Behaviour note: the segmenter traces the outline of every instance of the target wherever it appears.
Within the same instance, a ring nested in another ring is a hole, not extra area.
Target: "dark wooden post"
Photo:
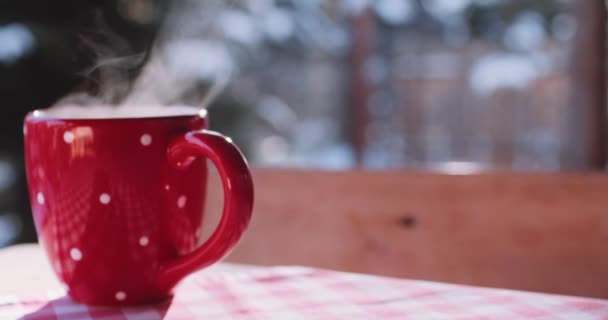
[[[562,156],[562,162],[565,169],[604,169],[606,165],[606,92],[605,69],[606,9],[605,2],[600,0],[592,1],[577,1],[573,2],[578,24],[578,28],[574,43],[574,48],[572,58],[572,77],[573,89],[571,103],[566,113],[564,138],[565,146]]]
[[[349,107],[352,113],[352,121],[351,126],[352,134],[352,138],[357,164],[361,166],[364,149],[366,144],[365,132],[369,121],[368,108],[368,102],[371,91],[371,87],[367,75],[367,63],[373,52],[375,45],[375,15],[369,10],[365,10],[353,18],[351,29],[352,46],[351,49],[351,74],[350,97],[351,104]]]

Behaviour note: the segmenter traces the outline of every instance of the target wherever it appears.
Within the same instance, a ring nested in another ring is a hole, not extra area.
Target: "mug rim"
[[[113,116],[102,115],[98,116],[66,116],[54,114],[60,107],[52,107],[33,110],[26,115],[26,121],[103,121],[140,120],[189,118],[196,117],[206,119],[208,115],[208,111],[204,108],[185,105],[136,105],[128,106],[96,105],[90,107],[103,108],[105,111],[112,110],[116,113],[120,108],[124,108],[120,111],[134,112],[130,115],[120,114]],[[145,114],[137,114],[135,113],[142,110],[149,112],[151,108],[155,108],[153,113]],[[89,106],[81,106],[71,105],[66,107],[77,108],[81,111]]]

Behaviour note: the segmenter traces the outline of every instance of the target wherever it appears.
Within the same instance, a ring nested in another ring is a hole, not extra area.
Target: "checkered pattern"
[[[530,293],[506,290],[478,288],[429,282],[401,280],[296,267],[277,267],[256,269],[229,274],[200,272],[187,279],[177,290],[175,298],[160,305],[134,308],[111,308],[89,307],[73,303],[59,289],[36,296],[23,297],[11,296],[0,297],[0,319],[109,319],[144,320],[163,319],[278,319],[285,320],[380,319],[449,319],[453,320],[518,319],[556,320],[608,319],[608,301],[591,299]]]

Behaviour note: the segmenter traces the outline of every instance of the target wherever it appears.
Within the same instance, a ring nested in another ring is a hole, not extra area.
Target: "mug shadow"
[[[105,307],[89,306],[77,303],[72,300],[69,297],[65,296],[49,301],[48,303],[36,310],[18,319],[23,320],[71,319],[148,319],[153,320],[160,319],[164,319],[173,301],[173,297],[157,304],[152,305],[121,307]]]

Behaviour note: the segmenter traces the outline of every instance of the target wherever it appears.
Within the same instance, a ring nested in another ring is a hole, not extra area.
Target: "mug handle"
[[[207,130],[199,130],[186,133],[170,142],[167,151],[168,162],[176,168],[186,168],[198,157],[205,157],[211,160],[220,174],[223,186],[224,198],[224,206],[222,216],[216,229],[206,242],[192,252],[161,264],[158,284],[160,288],[169,289],[173,287],[181,280],[191,273],[215,263],[225,256],[236,244],[249,224],[253,207],[253,185],[251,175],[246,160],[234,143],[228,138],[216,132]]]

